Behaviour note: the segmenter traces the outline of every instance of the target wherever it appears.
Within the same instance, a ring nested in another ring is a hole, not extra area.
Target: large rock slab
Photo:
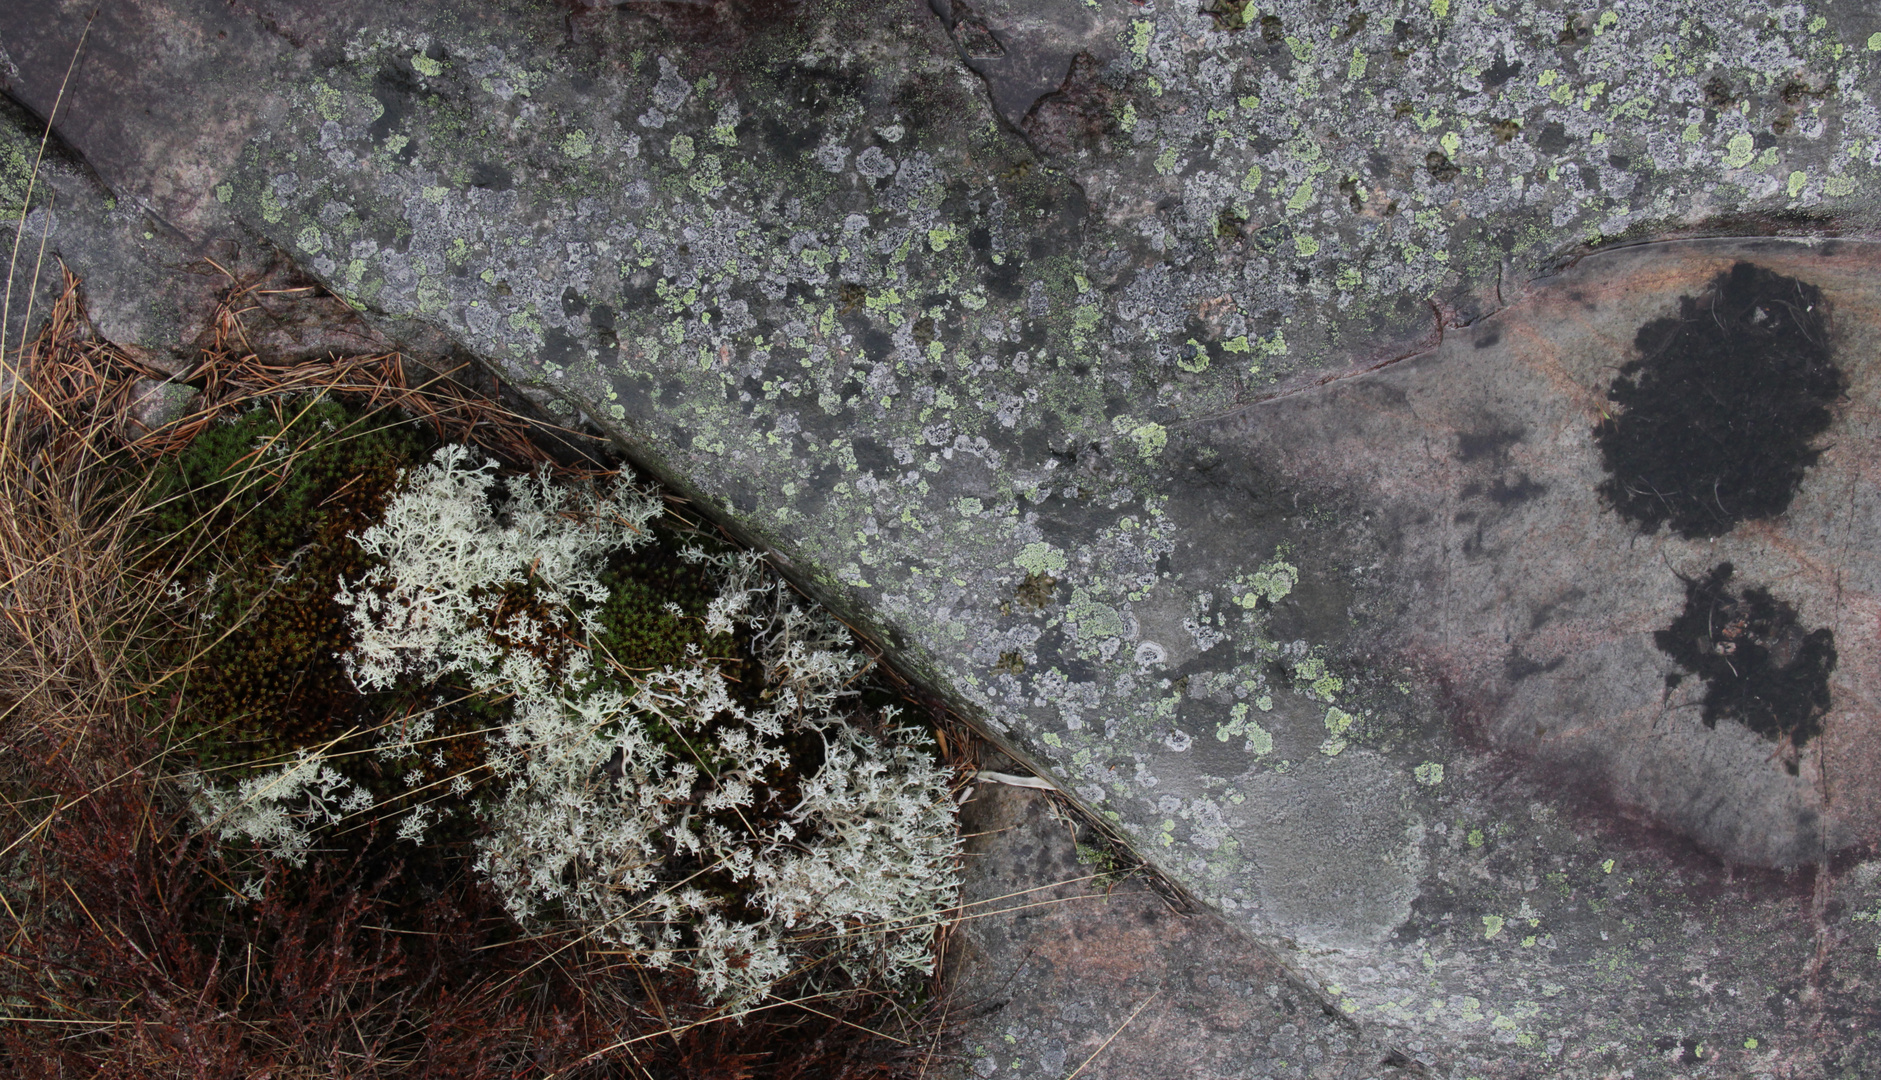
[[[1855,9],[1699,4],[1580,13],[1468,2],[1182,7],[1125,4],[845,5],[439,6],[428,14],[278,0],[120,4],[99,14],[58,130],[109,195],[27,219],[77,269],[178,264],[248,230],[281,247],[391,333],[446,335],[563,411],[620,432],[649,466],[701,498],[1124,833],[1162,868],[1441,1076],[1654,1074],[1713,1064],[1741,1073],[1873,1069],[1876,917],[1872,618],[1874,271],[1863,244],[1617,245],[1667,232],[1858,232],[1874,222],[1877,22]],[[1824,403],[1830,423],[1776,469],[1797,482],[1780,512],[1751,517],[1716,497],[1727,531],[1646,533],[1624,514],[1652,471],[1608,471],[1599,437],[1621,369],[1673,332],[1740,260],[1817,290],[1828,347],[1846,385]],[[49,115],[82,18],[48,1],[0,13],[7,92]],[[1787,720],[1710,702],[1743,639],[1797,687]],[[154,350],[180,321],[99,273],[93,300]]]
[[[1076,829],[1041,791],[983,783],[961,810],[966,843],[962,920],[950,933],[943,965],[950,978],[951,1061],[937,1075],[965,1080],[991,1076],[1061,1080],[1073,1072],[1099,1080],[1159,1077],[1386,1078],[1412,1060],[1401,1048],[1374,1045],[1314,988],[1264,951],[1249,948],[1245,936],[1216,913],[1175,904],[1128,871],[1133,860],[1112,858],[1090,828]]]

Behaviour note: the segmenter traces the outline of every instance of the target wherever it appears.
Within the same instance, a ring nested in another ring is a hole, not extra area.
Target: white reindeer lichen
[[[291,763],[247,778],[230,789],[199,782],[194,789],[194,812],[222,841],[241,840],[262,846],[270,854],[297,866],[303,865],[315,829],[372,805],[371,796],[330,765],[318,752],[302,750]]]
[[[378,565],[340,593],[355,644],[343,659],[362,690],[429,684],[447,675],[509,702],[510,719],[491,743],[488,762],[498,778],[477,863],[513,915],[527,926],[570,921],[598,940],[637,952],[650,966],[689,968],[709,996],[739,1002],[761,996],[783,977],[817,961],[852,978],[929,970],[931,931],[957,894],[955,828],[946,772],[919,743],[919,732],[886,724],[877,735],[855,728],[842,710],[867,662],[841,624],[800,604],[755,556],[684,549],[682,556],[706,569],[719,588],[704,614],[708,631],[746,633],[766,687],[759,706],[736,697],[720,661],[706,657],[629,675],[590,655],[601,647],[593,613],[608,596],[601,579],[609,553],[643,544],[663,507],[657,495],[621,480],[608,492],[552,486],[544,476],[510,479],[501,518],[488,500],[495,464],[471,465],[463,447],[448,447],[412,476],[381,522],[356,537]],[[493,635],[490,599],[504,589],[528,586],[546,623],[527,613],[509,615]],[[821,762],[801,776],[788,745],[820,742]],[[575,642],[552,666],[524,647],[553,639]],[[795,803],[785,806],[778,779],[789,778]],[[422,836],[422,819],[400,835]]]

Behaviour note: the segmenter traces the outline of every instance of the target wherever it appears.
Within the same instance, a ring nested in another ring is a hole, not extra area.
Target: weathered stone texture
[[[141,318],[140,280],[107,265],[176,263],[253,229],[394,333],[442,332],[562,410],[627,436],[647,464],[701,498],[1122,831],[1173,877],[1283,954],[1358,1023],[1411,1033],[1442,1076],[1653,1074],[1712,1064],[1744,1074],[1876,1069],[1874,788],[1872,264],[1863,244],[1624,247],[1663,234],[1860,233],[1874,223],[1881,23],[1859,5],[1624,4],[1589,10],[1476,0],[1192,6],[1058,0],[967,6],[730,3],[585,11],[518,3],[439,5],[427,13],[261,0],[240,6],[176,0],[111,6],[60,127],[119,202],[27,221],[91,280],[98,309],[154,349],[180,316]],[[1703,542],[1640,534],[1598,499],[1601,405],[1638,332],[1741,258],[1781,268],[1827,296],[1850,389],[1787,513]],[[1652,638],[1679,615],[1687,579],[1727,559],[1840,649],[1820,738],[1785,748],[1731,722],[1702,723],[1697,679],[1667,688],[1676,666]],[[0,14],[7,91],[47,114],[81,19],[50,0]],[[147,251],[120,235],[146,221]]]

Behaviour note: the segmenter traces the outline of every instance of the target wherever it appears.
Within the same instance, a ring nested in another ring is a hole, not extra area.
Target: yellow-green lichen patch
[[[689,168],[696,156],[695,142],[689,135],[679,134],[672,137],[668,145],[669,156],[682,168]]]
[[[1127,420],[1122,429],[1145,461],[1153,458],[1161,453],[1168,441],[1168,431],[1163,425],[1153,422],[1131,423],[1125,418],[1119,418]]]
[[[1292,668],[1292,676],[1295,683],[1301,686],[1311,699],[1331,703],[1343,690],[1344,684],[1342,679],[1331,672],[1323,659],[1317,656],[1309,656],[1295,662]]]
[[[1278,554],[1262,565],[1254,574],[1237,576],[1233,593],[1234,602],[1244,608],[1253,609],[1263,601],[1270,605],[1288,596],[1299,582],[1300,574],[1298,567],[1286,561],[1282,554]]]
[[[1132,21],[1128,34],[1128,44],[1137,64],[1141,66],[1146,60],[1155,30],[1154,24],[1150,20],[1138,19]]]
[[[690,189],[701,198],[709,199],[717,196],[726,185],[720,156],[715,154],[706,154],[700,159],[699,166],[688,178],[687,182]]]
[[[1065,554],[1048,543],[1040,542],[1027,543],[1019,554],[1012,559],[1012,564],[1030,574],[1038,575],[1042,577],[1061,573],[1067,566]]]
[[[341,118],[345,95],[322,80],[316,80],[310,85],[316,113],[323,119],[330,121],[337,121]]]
[[[1264,756],[1272,752],[1274,747],[1272,735],[1258,723],[1250,718],[1247,703],[1236,703],[1230,710],[1229,720],[1218,725],[1216,736],[1219,741],[1227,742],[1236,737],[1245,737],[1244,749],[1258,756]]]
[[[1319,752],[1327,756],[1337,756],[1350,745],[1345,736],[1356,721],[1356,717],[1342,709],[1335,706],[1328,709],[1323,720],[1327,736],[1319,747]]]
[[[1312,179],[1302,180],[1297,186],[1293,194],[1286,203],[1286,209],[1291,213],[1298,213],[1304,210],[1311,204],[1314,195]]]
[[[1754,142],[1750,134],[1741,132],[1732,137],[1728,142],[1723,162],[1726,167],[1735,169],[1742,168],[1752,161],[1754,149]]]

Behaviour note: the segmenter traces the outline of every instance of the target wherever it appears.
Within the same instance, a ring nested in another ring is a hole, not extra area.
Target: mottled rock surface
[[[1875,626],[1875,267],[1881,23],[1863,4],[1626,4],[1585,9],[1474,0],[1185,6],[1088,0],[973,5],[634,4],[595,12],[521,3],[436,5],[427,13],[291,0],[139,0],[101,12],[56,127],[71,152],[57,203],[28,213],[26,236],[86,274],[109,333],[168,350],[195,296],[174,271],[233,242],[277,244],[391,334],[448,338],[562,410],[607,426],[890,648],[1378,1039],[1414,1041],[1434,1076],[1860,1075],[1881,1070]],[[1645,528],[1655,496],[1708,515],[1699,489],[1663,490],[1659,467],[1605,457],[1619,422],[1666,415],[1664,437],[1721,439],[1720,461],[1760,460],[1704,398],[1718,388],[1646,373],[1706,316],[1715,347],[1767,355],[1819,389],[1827,426],[1770,457],[1778,503],[1749,498],[1739,464],[1676,475],[1712,481],[1721,524]],[[50,114],[83,15],[46,0],[0,12],[0,79],[28,110]],[[1776,284],[1720,305],[1739,262]],[[1804,238],[1635,245],[1655,237],[1748,234]],[[21,155],[9,152],[0,185],[22,188]]]
[[[963,920],[952,930],[944,963],[953,976],[949,1020],[959,1028],[947,1076],[1061,1079],[1083,1066],[1082,1078],[1389,1078],[1416,1061],[1415,1049],[1375,1044],[1318,992],[1214,912],[1171,901],[1129,872],[1135,860],[1111,854],[1100,834],[1052,808],[1051,797],[1036,791],[984,783],[962,809],[967,865]]]

